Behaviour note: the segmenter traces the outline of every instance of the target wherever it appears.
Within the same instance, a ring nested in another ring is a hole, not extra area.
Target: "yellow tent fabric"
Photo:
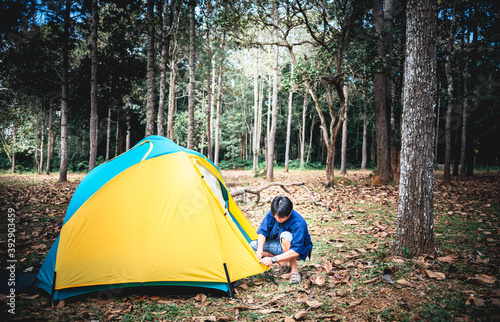
[[[166,284],[173,282],[227,283],[265,271],[267,267],[260,265],[247,240],[258,238],[255,229],[225,190],[223,178],[217,168],[203,156],[188,150],[182,150],[177,152],[162,154],[137,162],[112,178],[90,196],[63,225],[59,239],[54,270],[57,274],[52,286],[54,291],[72,290],[92,286],[133,284],[157,282]],[[221,191],[211,185],[218,180]],[[224,193],[227,200],[220,200]],[[208,183],[208,177],[212,178],[212,183]]]

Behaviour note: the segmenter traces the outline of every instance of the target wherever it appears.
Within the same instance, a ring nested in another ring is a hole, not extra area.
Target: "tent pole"
[[[54,306],[54,299],[55,291],[56,279],[56,275],[57,277],[56,271],[54,271],[53,280],[52,288],[51,293],[51,305]]]
[[[228,294],[230,298],[234,298],[234,290],[229,276],[227,268],[226,263],[223,263],[224,268],[226,276],[228,283]]]

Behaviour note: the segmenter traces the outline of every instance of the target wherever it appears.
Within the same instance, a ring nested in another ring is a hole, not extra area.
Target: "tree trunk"
[[[189,68],[189,85],[188,108],[188,128],[187,149],[194,149],[194,138],[195,134],[194,129],[195,122],[194,115],[195,99],[194,95],[195,89],[195,42],[195,10],[196,4],[195,0],[189,0],[189,13],[190,29],[189,33],[190,43]]]
[[[147,54],[147,95],[146,118],[146,125],[145,136],[147,137],[154,134],[154,125],[155,121],[154,114],[155,78],[155,48],[154,37],[155,39],[154,7],[155,1],[149,0],[147,2],[147,19],[146,19],[148,27]]]
[[[455,105],[455,101],[453,93],[454,86],[453,77],[453,73],[451,63],[453,48],[454,38],[456,26],[456,15],[453,11],[453,15],[451,25],[449,32],[448,46],[447,50],[445,68],[448,85],[447,89],[448,99],[448,105],[445,122],[445,159],[444,164],[443,183],[446,187],[451,184],[451,175],[450,170],[451,166],[451,127],[452,115]]]
[[[160,75],[160,81],[159,100],[157,120],[157,134],[160,136],[165,136],[165,106],[166,92],[167,70],[169,47],[170,36],[167,31],[168,21],[168,0],[164,0],[163,6],[162,19],[162,27],[161,50]]]
[[[17,126],[14,122],[13,131],[13,141],[12,139],[13,145],[13,150],[11,160],[11,169],[10,173],[13,174],[15,173],[16,167],[16,152],[17,134]]]
[[[367,127],[368,123],[367,106],[367,97],[365,93],[363,96],[363,109],[364,107],[363,114],[363,132],[362,151],[362,155],[361,170],[366,170],[367,160]]]
[[[67,135],[68,125],[67,112],[68,106],[69,84],[68,86],[69,79],[68,75],[69,63],[69,39],[70,17],[70,0],[66,0],[65,16],[64,20],[63,43],[62,61],[61,96],[61,108],[60,112],[61,128],[61,132],[60,171],[59,182],[67,182],[68,158],[68,139]]]
[[[291,132],[292,115],[293,101],[293,87],[291,87],[289,91],[288,109],[287,130],[286,142],[285,161],[285,165],[284,172],[286,173],[288,172],[289,162],[289,152],[290,148]],[[291,65],[291,77],[293,80],[294,67],[294,63],[292,60]]]
[[[259,151],[257,147],[259,141],[260,141],[259,122],[260,122],[259,117],[259,52],[257,49],[256,52],[254,72],[254,123],[252,149],[253,147],[253,171],[255,175],[258,167],[258,159]]]
[[[300,163],[300,170],[303,170],[304,168],[305,146],[305,137],[306,117],[307,112],[308,94],[306,90],[304,93],[304,98],[302,114],[302,127],[301,138]]]
[[[120,111],[118,107],[117,108],[117,118],[116,122],[115,141],[115,152],[114,157],[116,157],[121,153],[120,148]]]
[[[391,87],[383,71],[376,71],[374,78],[374,91],[375,119],[377,143],[377,147],[376,151],[377,157],[377,169],[372,184],[385,184],[393,180],[393,171],[391,165],[390,122],[390,100],[387,94]],[[385,0],[385,12],[384,9],[384,0],[374,0],[374,6],[375,28],[379,35],[377,51],[377,55],[381,60],[392,47],[392,31],[393,9],[393,0]]]
[[[465,175],[466,165],[466,157],[467,135],[467,124],[469,109],[469,100],[468,83],[469,63],[467,60],[464,75],[464,94],[463,105],[462,116],[463,114],[462,123],[461,143],[460,164],[460,173]]]
[[[348,92],[348,85],[344,85],[343,87],[344,95],[346,103],[346,107],[344,110],[344,121],[342,127],[342,142],[341,161],[341,165],[340,174],[345,175],[347,166],[346,164],[347,162],[347,155],[346,151],[347,147],[347,122]]]
[[[53,103],[52,99],[50,100],[48,128],[47,151],[47,157],[46,172],[47,176],[50,172],[50,165],[52,153],[52,146],[53,142],[52,141],[53,133],[52,129],[53,117]]]
[[[435,254],[434,234],[433,229],[434,222],[433,213],[434,180],[433,157],[434,129],[435,120],[434,109],[436,102],[437,88],[436,69],[437,35],[436,27],[437,23],[436,2],[431,0],[409,0],[407,4],[406,59],[404,71],[404,95],[402,125],[401,173],[399,191],[398,221],[396,235],[391,251],[393,255],[402,255],[415,256],[423,253],[428,254]]]
[[[169,108],[168,113],[167,132],[167,136],[170,140],[174,141],[174,112],[176,108],[176,87],[177,65],[177,38],[174,32],[173,37],[174,43],[170,63],[170,81],[169,88],[170,86],[169,95]]]
[[[438,161],[438,154],[439,134],[440,114],[440,112],[441,98],[439,94],[437,99],[436,114],[437,114],[436,121],[435,146],[435,150],[434,161],[436,165]],[[439,83],[438,86],[438,93],[440,92],[439,89]]]
[[[91,53],[91,69],[90,92],[91,113],[90,118],[90,145],[89,168],[89,173],[96,166],[98,138],[98,123],[97,100],[97,50],[98,14],[98,0],[92,0],[92,23],[91,30],[92,28]]]
[[[275,144],[275,140],[277,121],[277,114],[278,106],[277,102],[278,98],[278,69],[279,49],[278,45],[275,45],[274,52],[273,79],[273,88],[272,107],[272,111],[271,124],[268,143],[268,161],[266,165],[267,170],[266,173],[266,181],[271,182],[273,179],[274,164]],[[278,40],[278,28],[279,18],[278,7],[278,3],[276,0],[274,3],[274,40],[277,44]]]
[[[111,123],[112,109],[110,106],[108,109],[107,127],[106,146],[106,152],[105,159],[106,161],[109,160],[110,150],[110,143],[111,127]]]
[[[36,115],[35,138],[35,145],[34,162],[32,170],[33,171],[39,167],[39,161],[38,156],[39,146],[38,142],[39,140],[39,114],[37,111]]]
[[[270,133],[271,121],[272,99],[272,89],[273,87],[271,86],[272,82],[272,71],[269,72],[268,83],[268,90],[267,117],[266,129],[265,146],[265,158],[266,170],[267,172],[267,167],[269,154],[268,153],[269,141]]]
[[[125,151],[127,151],[130,149],[131,145],[131,124],[130,107],[130,103],[129,99],[127,99],[126,116],[126,144]]]
[[[46,115],[45,110],[45,106],[42,107],[41,127],[41,134],[40,153],[40,159],[38,165],[38,174],[42,174],[43,173],[44,153],[45,130],[45,121]]]
[[[217,88],[217,103],[216,101],[217,109],[216,114],[215,135],[215,141],[214,162],[217,167],[218,166],[219,160],[220,138],[221,134],[220,133],[220,124],[221,110],[222,88],[222,68],[219,67],[218,83]]]

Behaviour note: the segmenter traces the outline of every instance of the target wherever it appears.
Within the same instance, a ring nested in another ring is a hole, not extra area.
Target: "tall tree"
[[[146,19],[148,35],[147,38],[147,95],[146,118],[146,128],[145,135],[146,137],[154,134],[154,109],[155,87],[155,43],[154,39],[155,37],[155,33],[154,10],[155,0],[148,0],[146,6],[147,4],[147,15]]]
[[[165,103],[166,89],[168,56],[169,50],[170,38],[170,34],[167,30],[169,18],[168,15],[168,0],[164,0],[163,6],[162,19],[162,24],[161,51],[160,74],[160,87],[158,111],[157,120],[157,133],[160,137],[165,135],[164,124]],[[172,19],[170,17],[170,22]]]
[[[51,166],[50,166],[52,154],[53,138],[53,132],[52,128],[53,120],[53,113],[54,115],[53,108],[53,100],[54,99],[50,98],[49,107],[49,111],[48,130],[47,149],[46,174],[48,175],[50,172]]]
[[[194,149],[194,129],[195,121],[194,117],[195,99],[195,66],[196,62],[195,60],[196,40],[195,25],[196,23],[195,18],[195,14],[196,0],[189,0],[189,19],[190,23],[189,36],[190,41],[189,66],[189,85],[188,108],[188,136],[187,149]]]
[[[346,174],[347,164],[347,135],[348,137],[347,128],[347,121],[348,99],[348,92],[349,88],[346,84],[343,86],[343,90],[346,103],[346,106],[344,110],[344,122],[342,126],[342,138],[341,159],[341,166],[340,173],[342,174]]]
[[[396,237],[391,250],[394,255],[406,254],[412,256],[424,253],[429,254],[435,254],[433,206],[434,185],[433,150],[435,117],[434,113],[437,94],[436,65],[437,33],[437,22],[436,2],[432,0],[408,0],[407,7],[406,55],[404,73],[404,93],[402,127],[401,171],[400,178],[398,216]]]
[[[273,80],[272,110],[270,131],[268,139],[268,156],[266,166],[266,181],[273,181],[274,169],[275,140],[277,123],[278,101],[278,60],[279,56],[278,37],[278,30],[279,18],[278,3],[276,0],[273,7],[274,17],[274,40],[276,44],[274,48]]]
[[[377,169],[372,184],[385,184],[393,180],[393,170],[391,166],[390,118],[391,114],[391,90],[392,86],[390,76],[386,74],[385,67],[381,70],[377,70],[374,76],[374,94],[375,116],[377,143]],[[375,20],[375,28],[378,35],[377,56],[382,62],[384,56],[392,50],[393,42],[392,30],[393,22],[394,0],[374,0],[374,8],[373,12]],[[379,65],[384,67],[384,64]]]
[[[91,52],[91,81],[90,88],[91,86],[90,95],[91,110],[90,123],[90,146],[89,169],[90,172],[96,165],[98,138],[98,122],[97,99],[97,45],[98,23],[98,0],[92,0],[92,23],[91,30],[92,28]]]
[[[68,115],[67,115],[69,95],[69,44],[70,20],[71,0],[66,0],[64,15],[62,57],[61,87],[61,102],[60,117],[61,127],[60,168],[59,182],[63,182],[67,181],[68,161]]]
[[[259,53],[256,49],[254,60],[255,58],[254,75],[254,123],[252,148],[253,152],[253,170],[254,174],[256,173],[258,164],[259,147],[260,139],[260,129],[259,125],[260,121],[259,116]]]
[[[363,97],[363,129],[362,150],[362,155],[361,170],[366,170],[367,160],[367,127],[368,123],[367,106],[367,96],[364,92]]]
[[[452,116],[456,102],[454,95],[454,80],[452,66],[452,62],[453,49],[457,20],[457,16],[454,8],[453,7],[448,41],[447,45],[446,62],[445,64],[446,76],[448,84],[447,91],[448,105],[445,122],[445,158],[444,163],[443,184],[448,186],[451,182],[451,154],[452,150],[451,143],[451,130]]]

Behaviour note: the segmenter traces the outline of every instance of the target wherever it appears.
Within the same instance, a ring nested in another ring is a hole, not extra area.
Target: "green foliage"
[[[221,170],[242,169],[247,170],[251,170],[253,166],[253,164],[251,160],[247,160],[239,158],[234,158],[226,160],[221,160],[219,163],[219,167]]]

